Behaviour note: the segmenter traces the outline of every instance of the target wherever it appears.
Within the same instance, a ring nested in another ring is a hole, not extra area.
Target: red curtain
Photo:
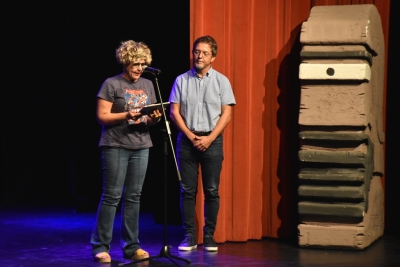
[[[326,5],[375,4],[381,16],[386,48],[388,37],[390,0],[353,1],[349,0],[247,0],[191,0],[190,9],[190,42],[203,35],[212,35],[218,43],[218,53],[212,67],[228,76],[231,82],[237,103],[233,110],[232,119],[224,133],[224,148],[225,154],[220,189],[221,203],[215,238],[217,242],[232,241],[244,241],[266,237],[283,238],[293,236],[296,232],[298,222],[297,215],[298,131],[298,116],[300,92],[298,73],[300,46],[299,39],[302,22],[306,21],[313,6]],[[198,193],[196,207],[198,230],[198,242],[202,241],[203,211],[203,195]],[[202,192],[201,182],[199,182],[199,192]]]

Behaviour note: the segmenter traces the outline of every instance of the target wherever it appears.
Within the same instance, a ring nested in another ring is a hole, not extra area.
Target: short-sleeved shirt
[[[170,94],[169,101],[172,103],[176,103],[180,104],[180,113],[187,127],[192,131],[201,131],[208,132],[214,129],[221,115],[221,107],[224,105],[234,105],[236,104],[231,85],[227,77],[212,68],[201,79],[197,74],[193,67],[192,69],[177,77],[174,83]]]
[[[135,82],[128,81],[120,75],[116,75],[116,76],[106,79],[102,85],[96,97],[103,99],[112,103],[111,113],[118,113],[125,112],[132,109],[139,109],[146,105],[157,102],[152,81],[141,77]],[[131,149],[139,149],[151,147],[152,143],[147,125],[139,120],[135,121],[123,122],[113,125],[103,125],[100,139],[99,146],[110,146]]]

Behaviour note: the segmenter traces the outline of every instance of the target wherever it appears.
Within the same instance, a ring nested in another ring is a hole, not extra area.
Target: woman
[[[138,221],[140,205],[140,197],[148,163],[149,149],[152,145],[148,127],[158,122],[162,115],[157,109],[148,116],[140,114],[140,109],[145,105],[155,103],[156,99],[153,84],[150,80],[141,77],[144,68],[152,62],[151,52],[146,44],[130,40],[122,43],[116,52],[116,59],[123,67],[123,73],[105,80],[97,95],[97,120],[102,126],[102,131],[99,146],[101,150],[101,157],[103,176],[102,196],[98,207],[96,221],[91,237],[92,251],[95,261],[104,263],[112,261],[109,253],[112,236],[114,218],[119,203],[122,197],[121,216],[121,231],[120,242],[124,258],[128,259],[137,260],[149,257],[149,253],[140,248],[138,236]]]

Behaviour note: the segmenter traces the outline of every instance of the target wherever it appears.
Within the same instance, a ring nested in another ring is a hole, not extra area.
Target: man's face
[[[138,62],[129,64],[125,69],[125,73],[128,79],[132,81],[137,81],[140,77],[143,72],[145,64],[145,60],[143,59],[142,59]]]
[[[208,70],[211,66],[211,62],[213,62],[215,58],[215,57],[212,56],[211,49],[210,45],[206,43],[198,43],[193,51],[193,55],[194,65],[197,71],[204,71],[202,70],[208,71]]]

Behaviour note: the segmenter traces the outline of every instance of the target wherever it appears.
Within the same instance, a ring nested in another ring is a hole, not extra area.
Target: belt
[[[191,132],[198,136],[209,136],[211,133],[211,131],[207,132],[203,132],[193,131]]]

